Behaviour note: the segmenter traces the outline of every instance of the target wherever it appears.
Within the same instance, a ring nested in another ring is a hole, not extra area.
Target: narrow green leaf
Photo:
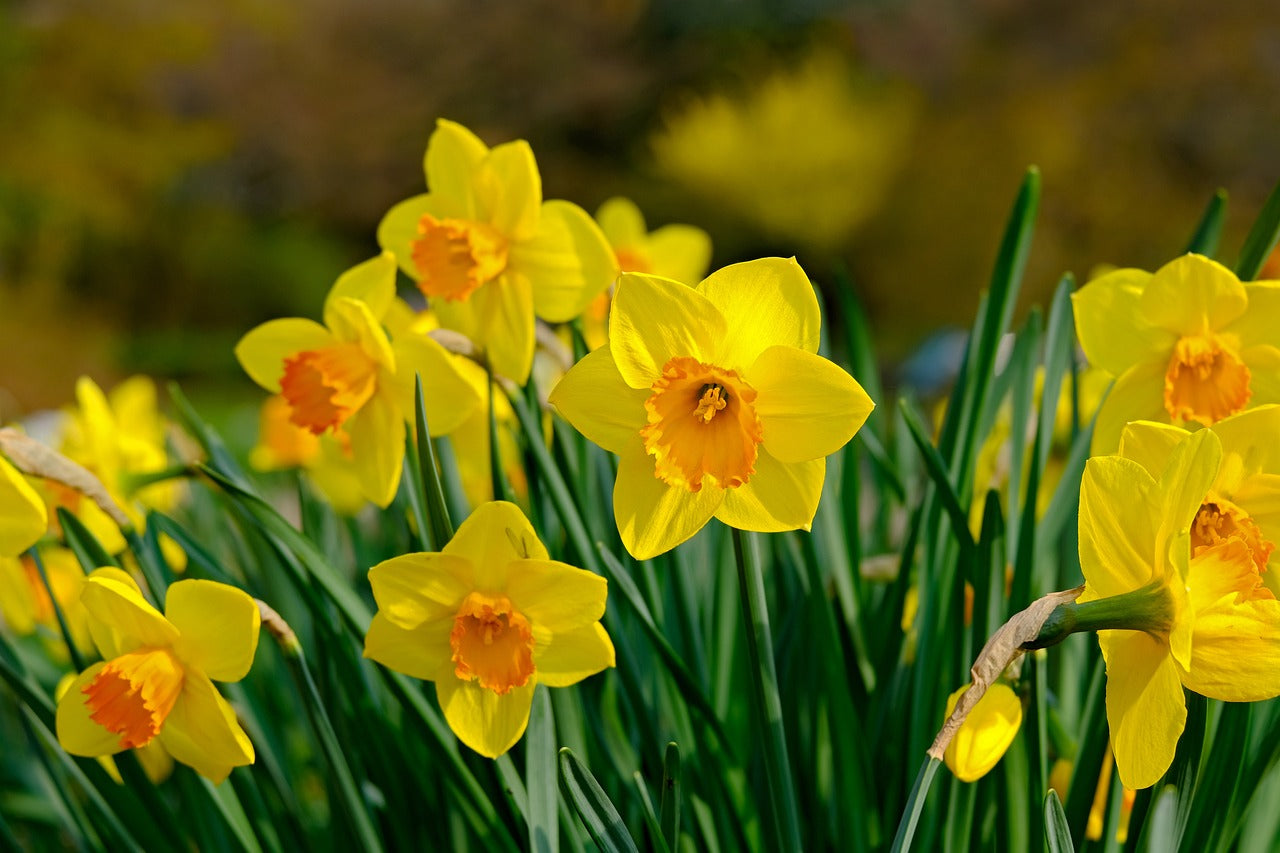
[[[1210,257],[1214,257],[1218,249],[1223,227],[1228,196],[1225,189],[1219,189],[1211,198],[1185,250],[1189,253],[1197,253]]]
[[[1074,853],[1075,849],[1067,819],[1061,803],[1055,791],[1050,789],[1044,803],[1044,813],[1046,837],[1050,853]],[[1176,848],[1155,848],[1172,850]]]
[[[899,402],[899,408],[911,436],[925,463],[927,471],[936,488],[938,496],[949,518],[953,534],[963,549],[971,550],[974,546],[967,513],[960,503],[956,490],[951,481],[944,462],[929,438],[921,417],[904,397]]]
[[[86,573],[102,567],[119,567],[119,562],[109,554],[97,539],[79,519],[64,507],[57,507],[57,514],[66,544],[75,555]]]
[[[929,756],[922,765],[908,797],[898,829],[891,847],[891,853],[905,853],[911,849],[911,845],[932,780],[941,764],[939,760]]]
[[[1244,242],[1235,271],[1238,277],[1243,281],[1250,281],[1254,280],[1280,237],[1280,184],[1278,184],[1267,198],[1259,215]]]
[[[670,848],[674,850],[678,848],[680,825],[681,797],[680,782],[681,773],[679,746],[675,743],[670,741],[665,750],[663,766],[663,776],[659,811],[662,834]]]
[[[415,419],[420,471],[420,482],[424,492],[423,501],[427,511],[430,536],[428,550],[440,550],[453,538],[454,528],[446,502],[433,444],[430,438],[421,377],[415,376]]]
[[[1180,795],[1178,790],[1172,786],[1166,786],[1160,791],[1150,814],[1144,826],[1145,844],[1144,849],[1150,851],[1171,851],[1181,849],[1179,845],[1181,836],[1178,814]]]
[[[526,784],[528,803],[526,815],[531,850],[535,853],[556,853],[559,849],[559,827],[557,819],[556,750],[555,726],[548,690],[544,685],[538,685],[535,691],[525,740]]]
[[[559,753],[560,784],[562,792],[571,803],[599,848],[606,853],[638,853],[638,848],[614,806],[589,770],[573,754],[568,748],[562,748]]]

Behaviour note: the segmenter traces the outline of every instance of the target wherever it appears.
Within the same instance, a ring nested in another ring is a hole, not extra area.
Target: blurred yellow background
[[[1040,166],[1045,190],[1023,302],[1043,302],[1063,270],[1082,276],[1101,263],[1154,268],[1182,250],[1207,200],[1221,186],[1231,195],[1222,256],[1230,261],[1280,169],[1275,153],[1280,121],[1280,9],[1232,0],[1205,7],[1187,2],[1107,4],[980,2],[752,2],[748,0],[477,3],[410,0],[276,2],[272,0],[15,1],[0,10],[0,421],[66,402],[81,372],[107,385],[134,371],[175,378],[213,395],[251,395],[230,350],[243,331],[272,316],[317,314],[323,294],[341,270],[375,253],[374,228],[389,205],[422,189],[422,149],[438,115],[463,122],[491,144],[522,136],[534,145],[547,197],[568,198],[591,210],[616,193],[636,199],[653,227],[674,220],[703,226],[715,242],[714,266],[768,254],[796,255],[814,280],[830,289],[837,264],[849,270],[885,357],[899,360],[938,326],[968,324],[988,276],[1005,215],[1026,165]]]

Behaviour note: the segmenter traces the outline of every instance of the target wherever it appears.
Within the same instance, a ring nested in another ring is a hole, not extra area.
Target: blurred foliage
[[[328,0],[289,5],[262,0],[121,0],[89,5],[62,0],[18,0],[0,7],[0,118],[11,131],[0,142],[0,419],[67,400],[75,376],[87,372],[108,383],[134,370],[249,387],[236,373],[229,344],[252,323],[312,304],[339,270],[374,253],[373,226],[387,205],[420,188],[422,147],[438,115],[461,120],[489,142],[526,137],[536,150],[547,193],[592,208],[616,193],[634,198],[654,227],[677,220],[707,228],[717,248],[714,266],[771,253],[796,254],[819,281],[837,260],[849,268],[887,357],[900,360],[929,330],[968,318],[986,281],[1001,202],[1028,163],[1039,164],[1049,193],[1023,300],[1043,301],[1062,268],[1082,273],[1101,262],[1150,267],[1182,248],[1183,232],[1220,184],[1232,195],[1223,247],[1229,257],[1278,173],[1272,146],[1279,123],[1280,32],[1272,8],[1226,0],[1208,17],[1186,3],[1139,2],[1081,13],[1070,4],[899,2],[558,2],[537,0],[479,12],[472,3],[386,0],[361,5]],[[696,108],[713,117],[674,169],[660,135]],[[796,164],[803,179],[788,182],[777,163]],[[759,130],[760,121],[789,127],[789,135]],[[706,151],[701,170],[687,156]]]

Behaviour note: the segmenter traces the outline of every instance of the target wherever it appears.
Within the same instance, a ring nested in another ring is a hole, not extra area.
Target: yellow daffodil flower
[[[1085,285],[1072,296],[1078,337],[1088,361],[1115,376],[1115,384],[1099,410],[1092,447],[1094,454],[1115,452],[1124,424],[1141,419],[1181,425],[1190,422],[1207,426],[1252,406],[1280,401],[1280,282],[1241,282],[1229,269],[1203,256],[1188,253],[1152,273],[1134,269],[1117,269]]]
[[[401,268],[429,299],[443,326],[463,333],[480,347],[494,371],[522,384],[528,378],[534,353],[535,314],[550,322],[566,322],[582,313],[591,300],[615,279],[613,252],[588,213],[568,201],[543,201],[540,176],[529,144],[521,139],[488,149],[473,133],[457,123],[440,120],[428,143],[424,164],[429,192],[394,205],[378,226],[378,240],[383,249],[393,252]]]
[[[35,543],[47,531],[48,517],[45,503],[37,492],[26,480],[4,457],[0,455],[0,556],[12,556],[18,554]]]
[[[159,739],[154,739],[144,746],[137,748],[134,752],[148,779],[154,784],[159,784],[171,775],[174,767],[174,760],[164,748]],[[98,757],[99,763],[116,784],[123,784],[123,779],[113,758],[109,756]],[[55,701],[60,701],[77,679],[77,673],[66,673],[59,681],[54,692]]]
[[[1280,447],[1276,444],[1280,431],[1280,405],[1267,405],[1227,418],[1209,427],[1219,438],[1222,446],[1222,460],[1216,477],[1203,499],[1191,528],[1191,552],[1193,557],[1226,540],[1238,539],[1246,545],[1265,586],[1274,594],[1280,595],[1280,557],[1275,550],[1280,538]],[[1158,476],[1174,449],[1187,435],[1186,430],[1151,422],[1135,422],[1126,426],[1121,439],[1120,454],[1138,462],[1154,477]]]
[[[461,741],[480,754],[496,759],[518,741],[527,726],[535,685],[568,686],[615,664],[614,647],[599,621],[604,612],[608,583],[597,575],[552,560],[518,506],[505,502],[490,502],[477,508],[441,552],[412,554],[394,558],[372,568],[368,574],[379,609],[366,636],[365,656],[406,675],[434,682],[445,719]]]
[[[232,710],[210,681],[237,682],[247,674],[254,660],[260,625],[259,609],[251,597],[241,590],[212,581],[183,580],[168,589],[164,616],[147,602],[130,576],[119,569],[103,568],[88,576],[82,596],[93,638],[105,660],[84,670],[57,704],[56,727],[59,741],[70,754],[96,758],[147,745],[157,738],[174,759],[188,765],[216,784],[224,780],[234,767],[254,763],[254,750]]]
[[[956,732],[944,753],[944,761],[953,774],[963,782],[972,782],[986,775],[1003,756],[1019,731],[1023,714],[1021,700],[1012,688],[1001,681],[989,687]],[[949,717],[963,694],[968,690],[970,685],[966,685],[949,695],[945,716]]]
[[[323,311],[324,325],[298,317],[272,320],[250,331],[236,346],[236,355],[245,371],[261,386],[284,397],[291,408],[291,422],[316,434],[343,432],[348,438],[358,480],[365,497],[381,507],[388,506],[397,491],[403,462],[406,419],[414,418],[414,374],[421,376],[425,395],[432,403],[430,426],[433,436],[450,432],[463,422],[480,401],[471,387],[461,378],[444,349],[427,337],[401,337],[391,342],[380,323],[395,298],[395,260],[386,252],[343,273],[328,294]]]
[[[260,410],[258,444],[251,450],[249,460],[251,466],[260,471],[275,471],[299,468],[339,514],[350,516],[359,512],[366,504],[348,436],[339,428],[331,434],[315,435],[310,429],[298,426],[291,420],[292,408],[282,395],[274,395],[265,400]]]
[[[1135,459],[1119,456],[1095,457],[1087,463],[1081,490],[1079,525],[1080,560],[1086,584],[1078,603],[1110,605],[1115,622],[1128,628],[1097,631],[1107,667],[1107,714],[1120,778],[1127,788],[1152,786],[1170,766],[1187,716],[1183,687],[1223,701],[1255,701],[1280,695],[1280,604],[1264,585],[1248,536],[1231,534],[1192,553],[1193,529],[1223,468],[1222,441],[1211,429],[1185,435],[1172,449],[1157,477]]]
[[[80,601],[85,575],[73,551],[59,547],[41,547],[39,553],[53,593],[51,597],[32,558],[25,554],[18,558],[0,557],[0,616],[15,634],[22,636],[34,634],[40,626],[61,638],[60,629],[54,608],[55,601],[62,612],[77,649],[92,650],[92,644],[86,614]],[[64,658],[66,653],[59,644],[60,653]]]
[[[614,512],[625,546],[638,560],[657,556],[691,537],[713,516],[739,529],[771,531],[809,528],[817,508],[825,472],[825,457],[850,440],[875,406],[858,383],[843,370],[818,355],[820,313],[811,284],[795,260],[773,258],[732,265],[713,274],[695,288],[641,273],[622,275],[610,319],[610,343],[575,365],[556,386],[549,400],[588,439],[621,457],[614,493]]]

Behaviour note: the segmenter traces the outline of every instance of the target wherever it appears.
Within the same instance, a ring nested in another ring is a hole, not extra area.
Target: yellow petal
[[[783,462],[798,462],[827,456],[846,444],[863,424],[875,405],[859,384],[845,371],[825,358],[790,346],[774,346],[761,353],[744,377],[759,394],[753,406],[762,423],[765,447],[774,457]]]
[[[1214,424],[1211,429],[1220,437],[1224,453],[1223,468],[1227,467],[1226,455],[1239,456],[1239,462],[1235,476],[1242,481],[1260,473],[1280,473],[1280,443],[1272,439],[1280,434],[1280,405],[1263,405],[1227,418]]]
[[[572,685],[602,670],[616,665],[615,650],[607,633],[601,624],[594,622],[563,633],[556,633],[551,642],[544,647],[535,647],[536,681],[551,687],[560,687]]]
[[[1148,421],[1136,421],[1128,424],[1123,428],[1118,454],[1139,463],[1153,479],[1158,478],[1166,466],[1176,446],[1189,435],[1187,430],[1175,426]]]
[[[1195,607],[1195,614],[1189,672],[1183,674],[1182,681],[1189,688],[1210,698],[1235,702],[1259,701],[1280,695],[1280,602],[1272,597],[1239,601],[1239,591],[1257,582],[1256,570],[1247,547],[1238,539],[1207,549],[1192,559],[1188,582]]]
[[[234,767],[253,764],[255,756],[253,745],[237,721],[234,711],[203,673],[188,669],[181,692],[159,735],[159,740],[175,760],[188,765],[215,784],[222,782]]]
[[[424,171],[429,189],[447,205],[444,215],[467,219],[476,219],[476,206],[473,177],[489,153],[487,146],[466,127],[451,121],[439,119],[435,130],[430,137],[424,159]]]
[[[1153,495],[1155,480],[1136,462],[1117,455],[1088,459],[1081,484],[1079,519],[1079,551],[1081,568],[1088,586],[1099,598],[1134,591],[1150,581],[1155,570],[1156,499]]]
[[[113,755],[121,751],[120,737],[92,720],[83,690],[93,681],[105,666],[106,662],[99,662],[91,666],[78,676],[58,699],[56,714],[56,732],[59,742],[68,753],[79,756],[94,757]]]
[[[1155,784],[1172,763],[1178,740],[1185,726],[1186,716],[1185,698],[1177,666],[1165,647],[1145,633],[1133,631],[1099,631],[1099,640],[1107,665],[1106,707],[1114,754],[1120,778],[1126,788],[1141,789]]]
[[[380,255],[353,267],[342,274],[326,296],[324,307],[324,323],[332,329],[340,321],[332,309],[340,299],[349,298],[366,304],[375,319],[381,319],[390,308],[395,298],[396,261],[392,252],[384,250]]]
[[[670,550],[694,535],[709,521],[720,505],[726,491],[709,484],[696,493],[684,487],[670,486],[655,476],[653,458],[646,454],[638,440],[621,455],[613,497],[615,516],[622,540],[628,551],[637,559],[649,559]]]
[[[1166,554],[1166,550],[1176,548],[1177,552],[1169,557],[1169,562],[1176,562],[1183,571],[1190,544],[1185,548],[1178,542],[1188,531],[1218,473],[1222,454],[1220,441],[1213,431],[1205,429],[1190,434],[1174,448],[1156,486],[1161,501],[1156,532],[1157,571],[1170,571],[1175,567],[1158,559]]]
[[[973,782],[987,774],[1002,757],[1017,735],[1023,716],[1021,699],[1006,683],[998,682],[988,688],[954,736],[944,755],[945,763],[955,776],[965,782]],[[969,689],[968,685],[952,693],[948,700],[946,713],[949,717],[962,695]]]
[[[171,647],[178,638],[180,632],[143,598],[137,585],[128,575],[119,569],[102,568],[93,572],[86,580],[81,599],[88,615],[91,634],[103,657],[108,660],[142,647]]]
[[[383,561],[369,570],[368,576],[379,611],[385,618],[404,629],[411,629],[427,621],[453,616],[465,596],[475,588],[474,570],[471,561],[459,555],[434,552],[408,554]]]
[[[1201,255],[1187,254],[1172,261],[1156,271],[1142,294],[1142,314],[1152,323],[1182,336],[1203,335],[1231,324],[1245,312],[1248,300],[1244,286],[1230,270],[1220,264]]]
[[[446,719],[456,736],[466,745],[476,752],[488,758],[496,758],[509,750],[520,738],[527,727],[535,684],[533,680],[525,686],[512,688],[508,693],[500,695],[471,681],[464,682],[453,675],[450,667],[447,675],[437,680],[437,696]]]
[[[1223,328],[1223,332],[1237,336],[1242,349],[1257,345],[1266,345],[1273,348],[1280,347],[1280,281],[1246,283],[1244,287],[1248,302],[1247,310],[1237,319]]]
[[[1150,361],[1135,365],[1117,378],[1098,409],[1090,451],[1093,457],[1116,453],[1124,426],[1129,422],[1143,420],[1169,423],[1169,416],[1164,406],[1163,387],[1166,364]]]
[[[725,319],[712,303],[700,293],[678,282],[642,274],[626,273],[619,278],[609,319],[610,346],[617,366],[624,380],[631,388],[648,389],[659,378],[666,363],[673,357],[686,356],[706,362],[710,360],[729,331]]]
[[[382,611],[374,616],[365,639],[364,656],[400,673],[424,680],[435,680],[445,668],[451,666],[452,648],[449,642],[454,620],[448,618],[422,623],[409,630],[396,624]],[[452,670],[448,670],[448,677],[455,680]]]
[[[44,501],[19,472],[2,457],[0,457],[0,556],[16,555],[32,545],[44,534],[47,528],[47,513]]]
[[[647,239],[647,230],[642,212],[635,203],[625,197],[612,197],[604,202],[598,209],[595,218],[610,245],[614,247],[638,246]]]
[[[332,323],[331,328],[339,341],[357,343],[370,359],[393,373],[397,367],[389,339],[368,305],[358,300],[339,296],[326,305],[326,312]]]
[[[1152,274],[1142,270],[1125,268],[1110,272],[1088,283],[1071,295],[1077,333],[1088,362],[1117,377],[1135,365],[1148,361],[1167,362],[1177,337],[1172,331],[1152,324],[1142,310],[1144,289],[1151,282]]]
[[[599,620],[604,615],[608,584],[604,578],[590,572],[557,561],[541,560],[518,560],[510,563],[506,591],[513,605],[531,621],[535,627],[557,633],[570,631]]]
[[[796,463],[783,463],[774,458],[765,447],[761,447],[757,460],[755,472],[744,486],[724,490],[724,500],[715,513],[716,518],[729,526],[745,530],[772,532],[797,529],[809,530],[820,499],[825,473],[825,457]]]
[[[36,630],[37,609],[27,572],[20,560],[12,557],[0,557],[0,618],[8,629],[18,636],[27,636]]]
[[[260,626],[260,612],[254,600],[244,591],[225,584],[204,580],[182,580],[169,587],[166,597],[166,618],[181,634],[173,648],[186,667],[200,669],[211,679],[226,682],[237,682],[247,674],[252,665],[257,646]]]
[[[707,298],[723,316],[731,333],[722,337],[713,361],[719,366],[741,370],[749,367],[765,349],[777,345],[794,347],[815,354],[819,345],[821,317],[817,299],[810,281],[794,258],[766,258],[732,265],[718,270],[697,286],[696,290]]]
[[[424,215],[429,213],[438,220],[450,217],[451,207],[435,193],[414,196],[396,204],[384,216],[377,227],[377,242],[382,249],[392,253],[400,269],[415,283],[419,280],[420,274],[413,257],[413,244],[420,236],[419,225]]]
[[[454,329],[471,338],[485,352],[493,371],[520,384],[526,381],[531,370],[535,341],[535,325],[532,284],[526,276],[504,274],[475,290],[468,299],[458,301],[436,300],[433,305],[444,328]]]
[[[405,425],[404,419],[389,395],[381,392],[376,394],[343,425],[349,437],[356,475],[366,498],[384,509],[394,498],[399,484],[404,457]]]
[[[409,334],[397,338],[392,344],[396,365],[395,377],[388,377],[398,407],[405,420],[416,420],[415,378],[421,376],[429,430],[433,437],[453,432],[482,406],[482,399],[471,382],[460,371],[459,361],[430,336]]]
[[[284,318],[267,322],[248,332],[235,346],[235,354],[242,367],[255,382],[267,390],[277,394],[281,392],[280,381],[284,371],[284,360],[299,352],[318,349],[333,345],[335,341],[333,334],[323,326],[313,321],[300,318]]]
[[[710,236],[701,229],[686,225],[672,224],[656,229],[647,239],[647,252],[654,273],[688,284],[699,282],[705,274],[711,260],[712,246]]]
[[[508,273],[513,276],[524,276],[530,279],[536,315],[550,322],[566,322],[582,314],[595,298],[613,283],[617,274],[614,252],[596,223],[578,206],[563,200],[550,200],[543,204],[540,226],[527,242],[513,244],[510,249]]]
[[[507,587],[509,566],[516,560],[529,559],[548,560],[548,554],[529,521],[517,505],[504,501],[494,501],[478,506],[456,531],[454,537],[443,549],[444,553],[466,558],[474,568],[474,589],[490,594],[502,592]]]
[[[516,140],[493,147],[475,175],[474,192],[477,202],[476,218],[489,223],[514,243],[532,238],[538,229],[542,194],[541,180],[532,150],[525,140]]]
[[[632,389],[623,379],[607,346],[588,354],[568,371],[551,391],[549,401],[574,428],[600,447],[619,455],[635,440],[648,420],[644,404],[650,393],[649,389]]]

